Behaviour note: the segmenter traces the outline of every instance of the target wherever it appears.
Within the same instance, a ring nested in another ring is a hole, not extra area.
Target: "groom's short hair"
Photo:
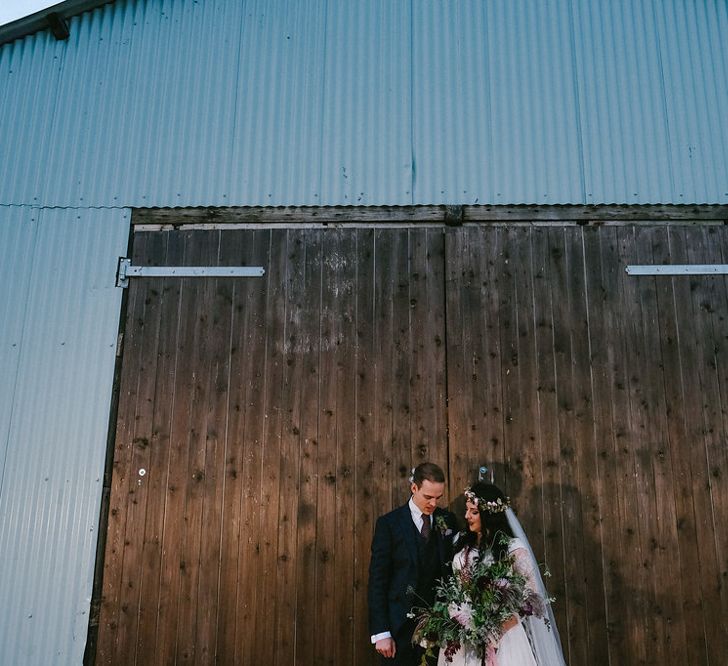
[[[424,480],[427,480],[434,483],[445,483],[445,476],[443,471],[437,464],[426,462],[417,466],[414,470],[412,480],[420,489]]]

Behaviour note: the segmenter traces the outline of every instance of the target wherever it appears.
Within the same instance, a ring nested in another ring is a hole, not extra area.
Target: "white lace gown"
[[[497,666],[537,666],[528,638],[520,619],[518,624],[512,628],[502,637],[497,646],[496,660]],[[454,666],[481,666],[482,660],[471,646],[463,646],[453,657],[453,662],[447,662],[444,655],[444,650],[441,649],[438,660],[438,666],[446,666],[450,663]],[[526,549],[519,539],[512,539],[509,545],[509,553],[514,554],[516,567],[529,581],[533,581],[533,573],[529,564],[530,560]],[[461,570],[465,564],[466,548],[456,554],[453,560],[453,570]],[[470,563],[476,555],[477,551],[471,550],[469,555]],[[488,551],[485,557],[492,559],[492,554]]]

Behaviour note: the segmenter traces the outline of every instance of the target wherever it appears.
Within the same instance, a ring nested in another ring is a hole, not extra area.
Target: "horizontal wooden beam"
[[[728,205],[587,206],[567,205],[545,206],[524,206],[478,205],[458,207],[458,218],[450,206],[433,206],[361,206],[339,207],[254,207],[138,208],[133,210],[132,220],[134,225],[167,225],[180,226],[190,224],[282,224],[286,225],[309,224],[388,223],[425,223],[453,225],[454,221],[464,224],[486,222],[502,223],[513,222],[573,222],[581,224],[599,224],[619,222],[648,222],[663,221],[728,223]]]

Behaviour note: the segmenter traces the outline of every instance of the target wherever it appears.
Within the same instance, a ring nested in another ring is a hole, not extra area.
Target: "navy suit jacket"
[[[415,606],[422,606],[423,602],[407,591],[416,588],[419,570],[418,543],[419,534],[413,522],[409,505],[405,504],[378,519],[372,541],[368,592],[370,636],[388,631],[395,636],[407,619],[407,613]],[[455,516],[451,512],[437,508],[434,513],[432,538],[436,539],[443,577],[449,574],[452,556],[452,542],[457,532]],[[442,532],[438,526],[439,518],[444,519],[448,534]]]

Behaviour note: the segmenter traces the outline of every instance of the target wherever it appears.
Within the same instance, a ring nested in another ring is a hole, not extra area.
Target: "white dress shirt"
[[[408,503],[413,523],[420,533],[425,519],[432,522],[431,516],[425,515],[417,506],[414,502],[412,496]],[[371,636],[371,643],[374,644],[378,641],[387,638],[391,638],[391,633],[388,631]]]

